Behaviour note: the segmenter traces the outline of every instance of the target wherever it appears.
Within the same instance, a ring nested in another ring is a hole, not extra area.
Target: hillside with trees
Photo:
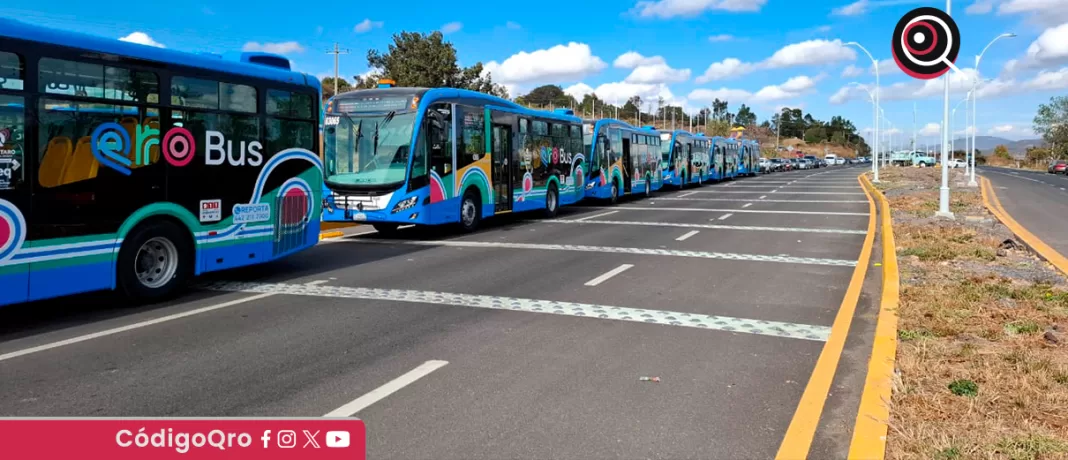
[[[615,105],[600,98],[594,93],[584,95],[580,100],[568,94],[558,85],[542,85],[514,98],[515,102],[533,108],[549,110],[562,107],[570,108],[583,118],[616,118],[638,126],[653,125],[661,129],[692,129],[710,136],[727,136],[733,127],[745,127],[745,136],[759,140],[767,155],[788,156],[790,152],[774,150],[778,139],[780,146],[791,146],[804,153],[822,155],[825,150],[844,156],[865,155],[870,150],[853,123],[840,116],[834,116],[828,121],[819,120],[797,108],[787,108],[760,123],[752,109],[743,103],[731,112],[729,101],[716,99],[711,105],[693,113],[687,113],[683,107],[669,104],[662,98],[650,100],[634,95],[620,105]],[[459,66],[455,47],[436,31],[431,33],[403,32],[394,35],[386,51],[371,49],[366,54],[367,66],[376,70],[367,77],[355,76],[351,79],[322,78],[324,100],[334,95],[335,84],[338,92],[374,87],[379,78],[393,79],[398,86],[465,88],[507,98],[511,97],[502,85],[494,83],[490,74],[483,75],[484,65],[480,62],[468,67]]]

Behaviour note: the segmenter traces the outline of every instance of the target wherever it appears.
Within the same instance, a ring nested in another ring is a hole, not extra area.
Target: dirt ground
[[[1068,279],[1031,253],[983,207],[978,188],[963,187],[962,171],[951,170],[951,207],[956,220],[936,219],[940,170],[936,168],[886,168],[880,171],[881,183],[876,185],[890,200],[901,278],[896,382],[892,402],[887,457],[893,459],[1059,459],[1068,458]]]

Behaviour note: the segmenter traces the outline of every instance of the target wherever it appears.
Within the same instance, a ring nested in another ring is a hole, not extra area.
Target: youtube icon
[[[329,431],[326,435],[326,446],[332,448],[347,448],[350,444],[350,435],[348,431]]]

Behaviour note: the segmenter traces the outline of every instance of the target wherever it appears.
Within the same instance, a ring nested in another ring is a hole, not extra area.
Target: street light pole
[[[950,139],[950,149],[951,153],[955,154],[955,136],[953,133],[953,125],[955,117],[955,112],[959,107],[961,103],[966,103],[969,99],[970,93],[964,99],[958,102],[951,112],[949,128],[951,138]],[[965,107],[965,113],[967,117],[967,104]],[[967,139],[967,132],[965,135],[965,139]],[[966,127],[967,125],[967,119],[966,121]],[[966,157],[967,160],[967,154]]]
[[[1004,33],[994,38],[976,57],[975,66],[975,77],[973,81],[971,93],[972,97],[972,130],[971,134],[972,142],[972,154],[971,171],[968,186],[973,187],[979,186],[975,179],[975,160],[974,156],[975,144],[975,137],[977,129],[977,117],[976,113],[977,97],[977,88],[979,81],[979,75],[978,70],[981,59],[986,50],[998,40],[1002,38],[1011,38],[1017,36],[1013,33]]]
[[[950,92],[950,78],[951,74],[948,70],[942,77],[944,82],[943,109],[941,161],[942,163],[942,173],[939,204],[939,210],[935,215],[938,217],[943,217],[953,219],[954,215],[950,210],[949,204],[950,200],[950,191],[948,183],[948,152],[949,144],[948,131],[946,128],[950,118],[949,96]],[[951,17],[951,0],[946,0],[946,14]]]
[[[876,78],[875,101],[875,106],[879,108],[880,97],[879,70],[878,61],[873,57],[869,51],[857,42],[849,42],[844,46],[855,46],[864,52],[873,63]],[[879,183],[879,167],[878,163],[879,157],[879,151],[878,147],[879,139],[879,123],[878,112],[876,111],[874,127],[875,131],[874,136],[876,147],[875,146],[874,156],[872,164],[873,172],[873,182]]]

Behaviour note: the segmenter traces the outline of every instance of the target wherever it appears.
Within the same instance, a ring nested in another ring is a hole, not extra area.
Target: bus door
[[[0,245],[4,250],[0,251],[0,265],[4,266],[6,274],[0,278],[0,305],[23,302],[29,299],[29,263],[13,263],[12,257],[26,239],[27,231],[26,224],[33,221],[30,212],[31,195],[29,181],[35,177],[32,170],[27,172],[27,157],[25,147],[27,137],[25,112],[26,100],[22,95],[11,95],[0,93],[0,211],[7,222],[7,235]],[[14,54],[0,51],[0,63],[4,59],[17,59]],[[21,213],[22,219],[17,219]]]
[[[512,210],[512,190],[513,190],[511,169],[512,165],[511,159],[512,155],[512,129],[510,125],[502,124],[492,124],[492,181],[495,194],[495,213],[507,212]]]
[[[691,180],[694,172],[693,167],[693,141],[685,142],[685,155],[686,161],[687,179]]]
[[[623,193],[630,193],[632,187],[631,182],[634,171],[633,164],[632,151],[633,145],[632,140],[635,140],[630,136],[625,136],[622,138],[622,142],[623,184]]]

